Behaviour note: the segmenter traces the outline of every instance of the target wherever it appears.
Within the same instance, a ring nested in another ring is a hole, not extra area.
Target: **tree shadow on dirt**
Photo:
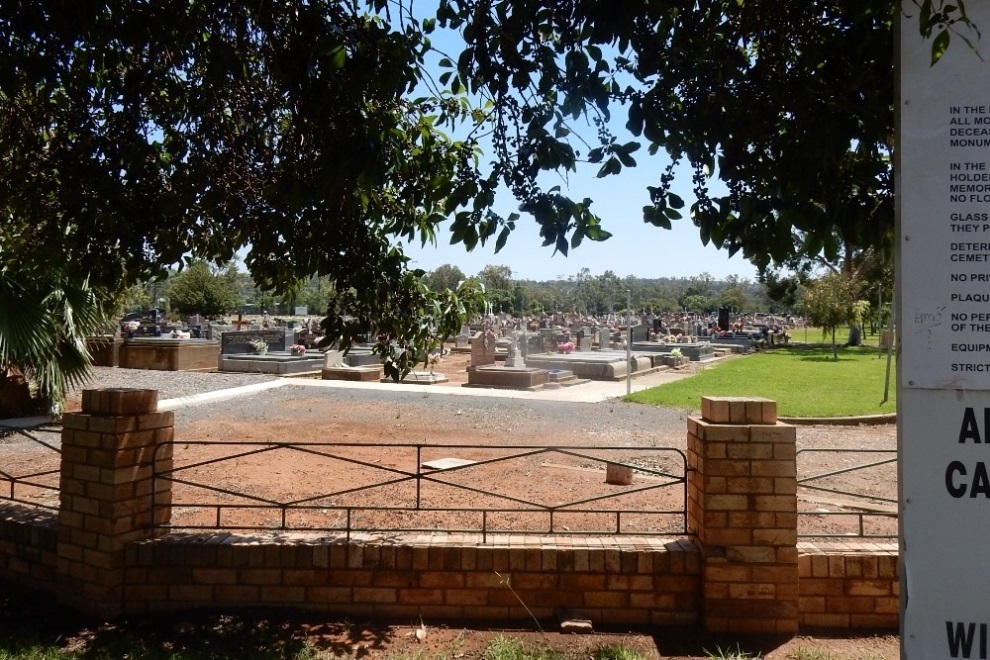
[[[251,658],[261,660],[305,657],[307,649],[328,652],[334,657],[356,657],[389,647],[393,634],[389,627],[369,622],[328,622],[326,617],[289,611],[259,610],[229,611],[202,611],[157,615],[106,622],[82,615],[53,603],[51,596],[24,590],[0,581],[0,657],[37,657],[28,653],[35,648],[58,649],[72,653],[74,657],[94,659],[126,658],[163,659]]]

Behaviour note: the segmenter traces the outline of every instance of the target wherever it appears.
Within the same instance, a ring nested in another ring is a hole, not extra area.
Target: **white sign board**
[[[899,421],[903,435],[900,474],[901,498],[902,646],[908,659],[961,658],[990,658],[990,574],[986,554],[990,539],[990,392],[924,390],[903,388],[898,395]]]
[[[990,68],[960,39],[956,39],[936,66],[930,66],[931,41],[923,41],[918,31],[918,7],[910,0],[904,2],[906,17],[901,22],[900,176],[902,309],[901,332],[904,382],[912,387],[990,389]],[[966,5],[977,24],[990,34],[990,6],[983,2],[970,2]]]
[[[294,309],[294,316],[304,316],[308,315],[308,306],[296,306]]]
[[[984,556],[990,545],[990,277],[990,67],[956,36],[941,61],[931,67],[931,42],[919,36],[918,2],[903,0],[900,30],[900,82],[897,171],[900,360],[898,397],[900,468],[902,648],[904,658],[990,658],[990,569]],[[985,35],[990,34],[990,2],[965,2],[971,18]]]

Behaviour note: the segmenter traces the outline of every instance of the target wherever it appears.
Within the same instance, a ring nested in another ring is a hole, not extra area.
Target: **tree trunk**
[[[837,362],[838,356],[836,338],[836,330],[833,326],[832,335],[832,339],[833,357]]]

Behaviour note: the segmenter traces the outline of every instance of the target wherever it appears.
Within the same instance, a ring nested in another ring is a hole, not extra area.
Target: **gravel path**
[[[290,379],[288,385],[258,393],[176,410],[177,433],[185,427],[200,429],[211,420],[234,420],[262,428],[269,422],[341,429],[349,424],[363,427],[380,426],[385,436],[413,442],[430,442],[433,436],[459,437],[469,443],[474,436],[497,437],[506,445],[518,440],[533,444],[541,438],[556,441],[568,440],[605,444],[630,444],[638,446],[684,446],[687,412],[611,401],[596,404],[488,397],[483,390],[472,391],[473,396],[411,392],[398,386],[393,390],[306,387],[304,383]],[[275,375],[181,372],[95,368],[94,379],[86,387],[128,387],[158,389],[160,401],[277,380]],[[798,447],[896,448],[896,428],[893,424],[874,426],[798,426]]]
[[[277,376],[261,374],[247,374],[211,372],[165,371],[113,368],[109,367],[93,367],[93,379],[70,394],[70,400],[79,397],[82,389],[109,388],[126,388],[155,389],[159,390],[159,400],[177,398],[190,395],[223,390],[263,382],[278,380]]]

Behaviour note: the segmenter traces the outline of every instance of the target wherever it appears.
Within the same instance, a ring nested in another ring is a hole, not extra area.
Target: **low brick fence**
[[[157,392],[140,390],[85,391],[82,414],[66,415],[62,439],[61,502],[57,516],[11,503],[0,508],[0,578],[53,593],[61,603],[105,617],[204,607],[284,606],[304,610],[395,619],[528,620],[531,614],[546,620],[560,610],[606,625],[665,625],[699,623],[710,631],[796,633],[801,626],[896,630],[899,610],[896,545],[848,541],[815,544],[797,541],[795,427],[777,422],[774,402],[754,399],[704,398],[701,417],[688,420],[688,538],[616,537],[589,538],[494,535],[484,544],[474,535],[432,534],[393,539],[355,536],[349,541],[302,533],[288,535],[168,534],[154,525],[168,522],[169,506],[150,507],[153,482],[158,504],[170,502],[170,482],[150,478],[154,450],[172,440],[172,414],[157,412]]]

